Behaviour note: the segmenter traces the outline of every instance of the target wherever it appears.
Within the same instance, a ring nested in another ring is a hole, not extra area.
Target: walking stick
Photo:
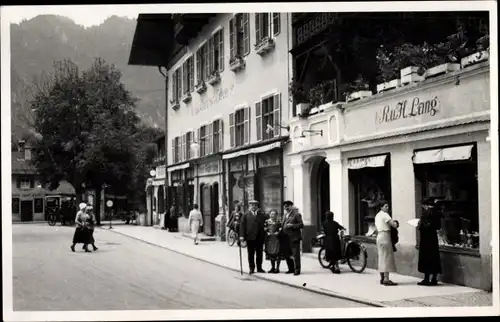
[[[239,252],[240,266],[240,272],[241,276],[243,276],[242,261],[242,254],[241,245],[241,241],[242,240],[238,239]]]

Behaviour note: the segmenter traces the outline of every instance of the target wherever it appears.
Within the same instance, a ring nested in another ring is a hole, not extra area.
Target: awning
[[[171,172],[179,170],[186,169],[190,167],[190,163],[188,163],[190,162],[186,163],[170,167],[166,170],[169,172]]]
[[[348,169],[359,169],[369,167],[374,168],[379,167],[383,167],[385,164],[385,162],[387,155],[382,155],[366,157],[349,159],[348,160],[347,165]]]
[[[471,158],[472,150],[474,145],[466,145],[464,146],[460,146],[447,148],[428,150],[415,152],[413,156],[413,164],[422,164],[442,162],[448,161],[467,160]]]
[[[223,155],[222,159],[230,159],[246,155],[263,153],[271,150],[277,148],[281,147],[281,142],[277,141],[279,142],[276,142],[258,147],[248,149],[235,152],[224,155]]]

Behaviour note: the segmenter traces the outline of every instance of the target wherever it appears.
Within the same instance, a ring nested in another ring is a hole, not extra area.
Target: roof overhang
[[[167,66],[175,48],[174,31],[174,22],[172,18],[172,14],[139,14],[135,31],[128,64],[130,65],[151,66]]]

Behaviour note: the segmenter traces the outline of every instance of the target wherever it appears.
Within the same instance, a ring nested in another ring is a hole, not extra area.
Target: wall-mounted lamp
[[[268,124],[266,126],[266,133],[268,133],[268,134],[272,132],[274,132],[275,128],[272,125]],[[276,126],[286,130],[289,132],[290,131],[290,127],[289,125],[285,126],[283,126],[279,124],[278,125],[277,123],[273,125]]]
[[[303,145],[305,143],[305,139],[306,137],[305,133],[311,133],[310,136],[313,136],[318,135],[323,136],[323,130],[304,130],[300,133],[302,134],[297,138],[297,141],[299,145]]]

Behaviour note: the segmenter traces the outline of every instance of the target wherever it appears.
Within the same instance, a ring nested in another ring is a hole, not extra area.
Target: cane
[[[238,240],[239,251],[240,267],[240,272],[241,276],[243,276],[242,261],[242,255],[241,244],[241,240]]]

